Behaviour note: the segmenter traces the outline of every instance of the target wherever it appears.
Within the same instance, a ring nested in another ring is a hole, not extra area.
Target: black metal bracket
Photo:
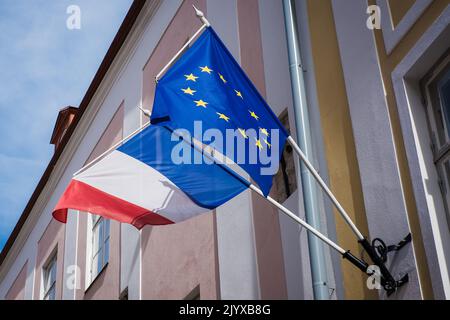
[[[381,283],[383,287],[386,291],[389,296],[406,283],[407,283],[409,279],[408,274],[404,275],[401,279],[395,280],[385,264],[388,258],[387,254],[392,251],[398,251],[402,249],[406,244],[410,243],[412,239],[411,234],[408,234],[405,238],[395,245],[386,246],[383,240],[376,238],[370,244],[367,239],[359,240],[359,242],[368,254],[371,259],[375,265],[379,267],[381,274]]]
[[[398,251],[401,249],[412,240],[411,234],[409,233],[406,237],[397,244],[396,245],[392,245],[386,246],[386,245],[382,239],[378,238],[376,238],[372,240],[372,246],[376,251],[384,263],[385,262],[387,261],[387,254],[390,252],[394,251]]]
[[[395,280],[385,264],[387,260],[387,253],[393,251],[400,251],[406,244],[410,243],[412,239],[411,234],[408,234],[405,238],[395,245],[386,246],[382,240],[378,238],[374,239],[371,245],[367,239],[360,240],[359,242],[368,254],[375,265],[379,267],[381,275],[381,284],[386,291],[389,297],[394,292],[409,281],[409,276],[406,274],[398,280]],[[343,258],[347,260],[363,272],[369,275],[373,275],[374,272],[369,271],[369,264],[365,261],[355,256],[348,250],[343,254]]]

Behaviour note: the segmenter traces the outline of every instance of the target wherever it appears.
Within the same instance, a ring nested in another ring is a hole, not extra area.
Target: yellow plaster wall
[[[325,149],[331,188],[338,199],[346,209],[352,219],[364,234],[368,235],[368,229],[354,141],[343,74],[331,4],[330,0],[308,0],[308,10],[310,31],[318,98],[323,132]],[[347,261],[342,260],[342,265],[345,295],[346,299],[378,299],[377,291],[368,289],[366,285],[367,277]],[[355,255],[359,256],[361,250],[354,235],[337,211],[335,210],[337,234],[339,244],[346,249],[350,249]]]
[[[332,9],[331,0],[308,0],[308,13],[318,98],[331,188],[363,233],[368,234],[367,220],[365,214],[362,190],[350,117]],[[428,266],[411,181],[391,77],[392,72],[428,28],[438,17],[449,4],[449,0],[435,0],[407,33],[390,55],[386,54],[383,37],[380,30],[374,30],[374,36],[378,53],[381,73],[386,91],[386,95],[402,185],[407,208],[409,222],[413,236],[413,244],[416,257],[423,298],[433,300],[433,294]],[[343,260],[342,266],[344,279],[345,297],[349,299],[377,299],[377,292],[367,289],[365,276],[355,271],[353,266]],[[336,224],[338,240],[340,244],[358,255],[361,251],[348,227],[336,211]],[[390,0],[389,5],[394,26],[398,24],[415,2],[414,0]],[[369,5],[376,4],[374,0],[369,0]]]

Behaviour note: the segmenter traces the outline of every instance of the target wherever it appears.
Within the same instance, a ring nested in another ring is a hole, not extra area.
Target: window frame
[[[85,289],[86,291],[90,286],[98,277],[108,265],[110,256],[110,235],[111,227],[110,220],[98,215],[88,213],[87,234],[86,266]]]
[[[450,126],[450,108],[446,113],[443,107],[440,88],[444,85],[444,83],[450,81],[450,51],[447,51],[446,55],[441,59],[421,81],[421,87],[428,129],[430,136],[431,152],[435,169],[437,174],[439,187],[449,228],[450,228]]]
[[[42,268],[42,281],[41,300],[56,300],[56,295],[57,269],[57,251],[55,250],[49,257],[47,261]],[[47,287],[49,276],[55,275],[49,287]],[[53,299],[46,299],[50,297],[51,292],[53,292]]]

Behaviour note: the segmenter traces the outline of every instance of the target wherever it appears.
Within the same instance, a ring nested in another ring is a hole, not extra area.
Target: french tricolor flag
[[[53,212],[53,217],[61,222],[66,223],[68,208],[99,215],[133,225],[139,229],[146,225],[162,225],[180,222],[200,214],[208,212],[226,202],[248,188],[249,184],[229,169],[217,163],[209,164],[204,161],[194,161],[202,158],[202,152],[181,138],[176,140],[171,130],[163,126],[148,126],[120,147],[116,149],[87,169],[74,177],[57,204]],[[180,156],[184,161],[179,164]]]

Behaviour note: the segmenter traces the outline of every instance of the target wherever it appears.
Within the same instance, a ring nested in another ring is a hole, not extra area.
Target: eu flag
[[[184,129],[205,145],[210,145],[240,166],[259,186],[265,195],[269,193],[272,183],[272,177],[278,169],[279,162],[288,134],[276,116],[211,27],[208,27],[192,46],[182,55],[159,81],[157,85],[151,119],[152,124],[159,124],[167,126],[173,130]],[[205,134],[199,136],[200,131]]]

